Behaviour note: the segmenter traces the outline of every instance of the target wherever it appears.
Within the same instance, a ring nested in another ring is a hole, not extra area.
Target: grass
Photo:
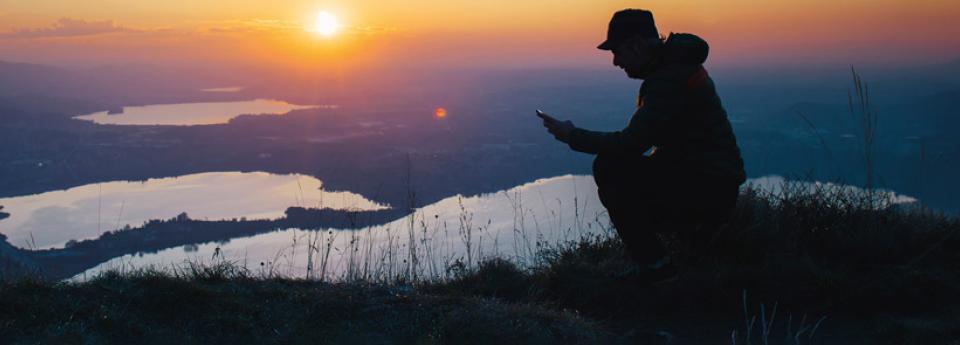
[[[747,189],[741,196],[731,223],[713,232],[706,250],[692,254],[677,236],[664,236],[675,256],[682,259],[684,272],[677,281],[653,286],[637,284],[635,270],[617,237],[597,235],[547,246],[538,241],[531,260],[514,260],[475,254],[470,260],[451,260],[442,275],[413,275],[399,267],[392,277],[358,274],[336,282],[262,276],[227,262],[161,271],[145,270],[106,274],[84,283],[59,283],[28,280],[0,282],[0,333],[11,343],[110,343],[147,340],[162,343],[285,343],[314,342],[351,343],[583,343],[770,344],[859,343],[881,344],[930,343],[955,344],[960,333],[960,269],[960,223],[957,219],[916,206],[893,204],[880,193],[860,191],[824,183],[811,190],[806,185],[787,183],[777,195]],[[459,230],[455,236],[465,236],[479,229]],[[315,247],[323,247],[324,239],[314,239]],[[397,253],[399,263],[411,253]]]
[[[6,284],[0,290],[0,330],[4,343],[102,344],[107,343],[205,344],[214,343],[263,344],[318,343],[421,343],[425,344],[498,342],[529,343],[598,342],[607,336],[599,327],[571,313],[558,313],[540,306],[503,303],[494,299],[429,295],[401,286],[354,284],[333,284],[302,280],[252,279],[230,265],[207,267],[178,276],[148,271],[127,275],[108,274],[83,284],[53,284],[31,281]]]
[[[493,297],[514,302],[536,301],[562,309],[573,309],[610,327],[619,335],[636,331],[638,326],[684,335],[694,344],[698,327],[724,329],[741,343],[770,343],[807,343],[820,337],[832,340],[860,341],[871,338],[870,343],[908,343],[936,341],[946,343],[960,337],[960,323],[954,316],[960,313],[960,275],[956,270],[960,261],[960,223],[955,219],[920,208],[887,205],[880,208],[875,200],[853,190],[824,186],[810,193],[789,186],[781,195],[767,195],[751,190],[742,195],[733,221],[715,234],[706,252],[674,254],[687,259],[685,272],[678,281],[660,286],[644,287],[630,283],[630,263],[624,257],[622,245],[615,239],[596,238],[542,253],[546,263],[527,272],[503,260],[488,261],[473,273],[454,280],[424,287],[435,293]],[[715,344],[720,333],[701,341]],[[674,246],[674,251],[682,251],[683,246]],[[690,325],[693,319],[701,324]]]

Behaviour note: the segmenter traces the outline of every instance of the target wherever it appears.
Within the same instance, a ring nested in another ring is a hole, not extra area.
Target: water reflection
[[[151,254],[126,255],[111,260],[74,277],[80,281],[105,270],[130,270],[148,267],[175,269],[188,262],[208,264],[224,260],[245,267],[255,274],[315,279],[382,279],[395,276],[442,277],[451,273],[447,269],[461,264],[468,267],[487,257],[507,258],[522,265],[535,263],[537,251],[560,242],[574,241],[586,236],[608,236],[612,234],[606,214],[596,195],[596,187],[591,176],[567,176],[540,180],[504,191],[470,198],[452,197],[420,209],[412,216],[386,224],[358,230],[330,229],[315,231],[290,229],[217,243],[196,244],[172,248]],[[787,181],[777,175],[749,180],[742,188],[750,188],[776,194],[780,192]],[[795,192],[814,192],[826,185],[816,182],[789,182]],[[916,199],[886,191],[879,191],[893,203],[911,203]],[[854,192],[859,189],[849,186],[837,186]]]
[[[257,272],[297,277],[336,279],[364,276],[378,278],[414,272],[419,276],[442,276],[451,264],[458,261],[470,266],[485,257],[495,256],[511,258],[522,263],[545,245],[559,241],[577,240],[583,236],[606,234],[609,230],[606,215],[596,196],[596,190],[591,176],[568,176],[540,180],[501,192],[474,197],[455,196],[419,209],[414,215],[386,224],[358,230],[329,229],[318,231],[292,229],[231,240],[225,243],[210,243],[177,247],[151,254],[128,255],[111,260],[77,276],[81,279],[106,269],[131,269],[149,266],[166,267],[187,261],[209,263],[219,260],[231,261]]]
[[[807,182],[791,181],[779,176],[774,175],[750,179],[741,187],[742,190],[748,188],[760,191],[766,194],[775,195],[780,195],[784,193],[802,193],[806,194],[821,193],[834,194],[839,192],[849,195],[866,195],[867,191],[859,187],[828,182]],[[918,202],[918,199],[891,191],[882,189],[874,189],[871,199],[879,206],[886,205],[909,204]],[[839,198],[836,202],[842,202]],[[841,203],[836,206],[843,206]]]
[[[333,105],[297,105],[275,100],[258,99],[247,101],[223,102],[189,103],[150,105],[144,106],[124,107],[122,113],[110,113],[105,111],[74,117],[77,119],[93,121],[99,124],[130,125],[198,125],[221,124],[227,123],[231,119],[243,114],[258,115],[277,115],[300,109],[321,108],[337,108]]]
[[[121,228],[126,225],[137,226],[150,219],[168,219],[186,211],[191,218],[216,220],[245,217],[249,219],[274,218],[282,217],[286,208],[292,206],[319,208],[375,210],[387,207],[350,192],[329,192],[321,190],[322,182],[312,177],[301,175],[278,175],[260,172],[243,173],[237,172],[216,172],[188,175],[172,178],[152,179],[142,182],[113,182],[87,185],[64,190],[26,196],[0,199],[10,217],[0,221],[0,233],[7,235],[11,244],[23,248],[42,248],[61,247],[69,240],[95,238],[105,231]]]

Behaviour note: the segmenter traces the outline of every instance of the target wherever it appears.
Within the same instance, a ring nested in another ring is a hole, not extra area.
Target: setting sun
[[[324,36],[331,36],[337,31],[338,27],[338,22],[336,18],[330,13],[325,11],[320,11],[317,16],[315,26],[315,31],[320,34]]]

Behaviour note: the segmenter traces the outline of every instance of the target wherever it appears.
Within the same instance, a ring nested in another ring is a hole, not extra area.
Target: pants
[[[597,185],[600,201],[607,210],[611,220],[627,250],[635,261],[641,264],[651,264],[668,254],[658,234],[674,233],[688,241],[687,246],[696,251],[702,250],[720,225],[726,222],[735,205],[739,190],[737,183],[718,178],[711,178],[694,172],[665,167],[653,158],[643,156],[638,153],[615,153],[605,152],[597,155],[593,164],[593,175]]]

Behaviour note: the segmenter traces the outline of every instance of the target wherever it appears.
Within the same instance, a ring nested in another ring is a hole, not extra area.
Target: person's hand
[[[568,120],[566,121],[561,121],[546,115],[540,116],[543,120],[543,125],[548,131],[551,134],[558,140],[565,143],[568,143],[570,138],[571,132],[576,128],[572,122]]]

